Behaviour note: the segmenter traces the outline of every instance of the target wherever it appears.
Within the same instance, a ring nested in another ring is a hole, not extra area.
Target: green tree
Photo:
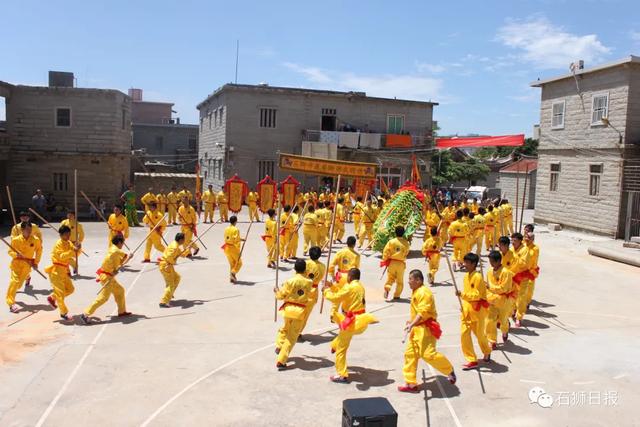
[[[513,152],[517,160],[521,155],[536,156],[538,147],[538,140],[531,138],[526,138],[522,146],[514,147],[484,147],[476,151],[474,156],[480,159],[487,159],[493,157],[504,157],[508,156]]]
[[[434,155],[431,160],[431,170],[434,171],[432,178],[433,184],[438,186],[459,181],[467,181],[470,185],[472,181],[486,178],[490,171],[489,167],[474,158],[470,158],[461,163],[454,160],[449,150],[441,150]]]

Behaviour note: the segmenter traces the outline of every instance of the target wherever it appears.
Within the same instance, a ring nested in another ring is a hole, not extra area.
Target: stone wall
[[[502,197],[508,200],[513,207],[515,216],[515,205],[522,206],[522,200],[525,184],[525,173],[523,172],[519,174],[512,172],[500,172],[500,186],[499,186]],[[528,174],[527,183],[527,193],[525,196],[525,209],[535,209],[536,179],[537,172],[535,171]]]

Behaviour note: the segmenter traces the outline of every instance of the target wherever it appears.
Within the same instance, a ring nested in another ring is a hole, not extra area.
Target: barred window
[[[603,170],[603,164],[590,164],[589,167],[589,196],[597,196],[599,195],[601,179]]]
[[[53,173],[53,187],[54,191],[68,191],[68,174],[66,173]]]
[[[553,192],[557,191],[558,187],[559,176],[561,169],[560,163],[555,163],[550,165],[550,185],[549,189],[552,193]]]
[[[262,160],[258,161],[258,180],[264,179],[263,178],[267,175],[273,177],[274,173],[275,161],[271,160]]]
[[[274,108],[260,108],[260,128],[276,128],[276,116],[277,110]]]

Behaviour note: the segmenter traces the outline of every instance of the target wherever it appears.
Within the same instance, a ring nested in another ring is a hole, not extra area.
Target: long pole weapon
[[[328,278],[329,268],[331,258],[332,254],[333,240],[333,235],[337,210],[338,203],[336,198],[336,203],[334,207],[334,210],[332,214],[332,219],[330,227],[329,250],[328,254],[325,268],[325,272],[324,283],[326,283]],[[340,187],[341,175],[338,175],[336,187],[336,195],[338,192]],[[320,313],[322,314],[324,303],[325,298],[324,297],[324,292],[322,292],[322,296],[320,308]]]
[[[31,208],[28,210],[32,213],[50,228],[54,232],[60,230],[51,224],[34,210]],[[81,251],[85,256],[89,257],[89,255],[85,253],[82,249]],[[77,227],[77,218],[76,220],[76,229]],[[76,237],[76,241],[77,243],[77,239]]]
[[[107,225],[109,229],[113,231],[113,230],[101,212],[93,203],[83,191],[80,191],[80,194],[84,197],[94,210],[97,214]],[[129,250],[130,250],[129,246],[124,241],[124,246]],[[77,217],[76,220],[77,222]]]

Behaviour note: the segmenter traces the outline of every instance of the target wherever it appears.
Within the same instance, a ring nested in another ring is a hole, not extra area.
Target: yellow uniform
[[[298,214],[294,213],[290,213],[291,219],[292,228],[290,238],[287,244],[286,251],[286,258],[294,258],[297,256],[297,252],[299,240],[299,236],[298,227],[299,218]]]
[[[400,297],[403,287],[404,274],[406,266],[406,259],[410,249],[410,244],[404,237],[396,237],[387,242],[383,250],[382,257],[382,265],[388,266],[387,273],[387,279],[384,288],[386,294],[390,291],[393,284],[396,283],[396,288],[394,294],[394,299]]]
[[[85,236],[84,230],[82,224],[79,224],[75,219],[72,221],[68,219],[64,219],[66,220],[61,221],[60,226],[66,226],[70,228],[71,232],[69,240],[74,243],[76,242],[76,225],[78,229],[77,231],[78,237],[78,242],[83,243]],[[32,230],[32,232],[36,230]],[[33,224],[32,227],[33,229]]]
[[[51,297],[56,303],[59,309],[60,315],[66,315],[69,311],[65,303],[65,298],[74,292],[74,287],[71,278],[71,273],[69,267],[75,259],[76,253],[74,245],[70,240],[59,239],[56,243],[52,251],[51,256],[52,265],[44,269],[49,276],[53,291]]]
[[[474,230],[472,237],[472,244],[470,250],[472,252],[474,252],[480,256],[482,248],[484,234],[485,224],[485,220],[484,216],[480,214],[476,214],[473,219],[472,222]],[[472,249],[475,245],[475,251]]]
[[[189,190],[185,189],[184,189],[177,193],[177,195],[180,202],[181,201],[186,197],[189,202],[191,202],[193,198],[193,196],[192,194]]]
[[[169,223],[176,225],[177,223],[177,212],[179,205],[179,201],[178,194],[173,191],[167,194],[167,204],[169,216]]]
[[[366,331],[369,324],[377,322],[376,318],[370,313],[366,313],[365,300],[365,289],[359,280],[354,280],[339,288],[334,286],[324,291],[325,298],[334,304],[341,307],[342,312],[336,314],[336,321],[339,325],[340,331],[330,344],[332,350],[335,351],[336,357],[335,363],[337,374],[342,377],[347,378],[348,376],[346,356],[352,337],[361,334]]]
[[[425,221],[428,227],[431,228],[437,228],[440,223],[440,218],[436,212],[429,210],[427,210],[425,214]],[[429,235],[429,230],[427,230],[426,235]]]
[[[304,215],[302,228],[303,232],[304,243],[303,248],[303,252],[305,255],[310,248],[318,245],[318,214],[309,212]]]
[[[360,254],[352,248],[346,247],[337,252],[331,261],[329,268],[329,273],[334,279],[336,289],[339,289],[347,283],[347,273],[353,268],[360,268]],[[338,304],[332,304],[331,319],[334,319],[337,313],[338,308]]]
[[[277,229],[276,220],[272,218],[268,218],[265,222],[265,235],[261,236],[266,245],[267,251],[267,261],[268,265],[276,262],[276,253],[275,246],[277,238]]]
[[[436,350],[436,341],[441,335],[440,326],[437,321],[437,314],[434,297],[431,291],[426,286],[422,286],[412,292],[410,308],[411,320],[412,323],[418,314],[422,319],[410,331],[404,356],[405,360],[403,368],[403,373],[405,380],[408,385],[417,385],[416,372],[419,360],[422,359],[444,375],[450,375],[453,371],[453,366],[447,358]]]
[[[123,251],[113,244],[109,249],[107,254],[97,272],[97,280],[101,283],[102,287],[96,299],[85,311],[85,315],[90,316],[113,295],[118,309],[118,314],[126,313],[125,290],[117,280],[115,276],[119,267],[121,267],[128,256]]]
[[[129,236],[129,228],[127,220],[125,216],[121,214],[117,215],[113,212],[108,219],[108,225],[110,230],[108,240],[108,246],[111,247],[111,240],[117,235],[123,236],[126,240]]]
[[[336,203],[334,207],[336,210],[336,214],[334,228],[334,236],[333,236],[335,240],[341,241],[344,236],[345,232],[346,210],[345,206],[341,204]]]
[[[239,272],[242,266],[242,261],[240,257],[241,245],[241,239],[239,229],[234,225],[229,225],[224,232],[224,240],[223,249],[229,263],[231,275]]]
[[[441,257],[442,242],[438,236],[430,236],[424,243],[422,249],[422,254],[428,259],[429,269],[429,282],[433,282],[435,279],[435,275],[438,271]]]
[[[442,222],[440,226],[440,237],[443,243],[449,242],[449,227],[451,223],[455,220],[455,209],[451,207],[447,207],[441,211],[442,218]]]
[[[539,268],[538,264],[539,256],[539,247],[532,241],[526,241],[525,245],[526,244],[529,250],[530,257],[529,270],[528,269],[529,275],[530,284],[528,287],[526,294],[526,308],[530,304],[534,293],[535,285],[535,281],[539,274]]]
[[[162,193],[157,193],[156,195],[157,205],[158,211],[163,214],[165,214],[167,210],[167,205],[168,201],[166,195]]]
[[[279,329],[276,338],[276,348],[279,349],[277,361],[281,364],[286,364],[290,353],[298,338],[303,328],[305,316],[305,311],[312,289],[312,281],[308,279],[302,274],[296,273],[294,277],[284,282],[282,286],[276,293],[276,299],[285,301],[279,311],[283,312],[284,322],[283,326]]]
[[[257,192],[249,192],[246,198],[246,202],[248,206],[249,212],[250,221],[259,221],[258,210],[258,205],[257,205],[259,197]]]
[[[185,236],[185,247],[189,246],[197,250],[199,249],[196,243],[190,244],[196,233],[197,215],[195,210],[192,206],[183,204],[179,207],[178,212],[178,217],[180,221],[181,225],[181,231]]]
[[[484,233],[485,243],[485,247],[488,252],[492,247],[496,244],[497,234],[497,229],[495,228],[497,225],[497,213],[494,208],[494,211],[489,211],[484,215],[485,223]]]
[[[463,355],[468,362],[476,362],[477,359],[471,336],[473,332],[484,355],[491,354],[491,347],[488,342],[485,332],[485,326],[487,314],[487,309],[490,305],[487,301],[486,285],[482,276],[478,271],[465,273],[464,280],[464,287],[460,297],[462,301],[461,332],[461,343]]]
[[[528,299],[531,294],[532,297],[533,289],[532,291],[534,275],[532,274],[536,271],[538,254],[535,250],[537,247],[536,245],[532,251],[526,244],[522,244],[517,251],[517,256],[521,262],[521,270],[516,273],[513,280],[519,285],[516,307],[517,308],[516,317],[519,321],[523,318],[527,310],[527,306],[530,300]]]
[[[175,265],[179,256],[185,256],[187,252],[175,241],[173,241],[165,249],[159,264],[159,269],[165,281],[165,290],[160,304],[169,304],[174,295],[176,289],[180,282],[181,277],[175,270]]]
[[[320,247],[324,246],[327,240],[328,232],[328,228],[331,222],[331,213],[328,209],[324,208],[320,208],[315,211],[317,218],[317,243]]]
[[[148,192],[142,196],[140,200],[141,202],[144,206],[144,211],[146,212],[150,210],[149,206],[151,202],[155,202],[157,205],[157,198],[155,194],[150,192]]]
[[[362,219],[362,209],[364,208],[364,204],[362,203],[363,202],[357,201],[354,206],[352,212],[352,216],[354,225],[354,229],[357,234],[359,232]]]
[[[474,200],[470,207],[470,212],[474,213],[474,215],[477,215],[479,212],[479,207],[478,203]]]
[[[283,259],[287,258],[287,247],[290,240],[295,223],[293,222],[293,218],[290,213],[283,212],[280,217],[280,231],[279,250],[280,258]]]
[[[499,323],[503,336],[507,334],[509,330],[509,316],[511,315],[512,305],[510,302],[510,295],[512,291],[512,284],[513,274],[506,268],[500,266],[496,269],[490,268],[487,274],[487,299],[490,305],[485,328],[486,335],[490,345],[497,343],[497,328]]]
[[[219,209],[220,217],[222,221],[227,222],[228,220],[228,215],[229,211],[228,200],[227,196],[225,192],[221,190],[217,195],[217,202]]]
[[[15,297],[17,292],[22,286],[25,281],[29,276],[33,265],[39,264],[42,254],[42,245],[41,241],[38,237],[31,235],[26,240],[21,233],[20,235],[11,239],[11,245],[17,252],[12,249],[8,249],[8,253],[12,260],[10,266],[10,280],[6,296],[7,305],[10,307],[15,303]],[[18,253],[20,253],[25,259],[18,259]]]
[[[146,245],[144,253],[144,260],[149,262],[152,247],[155,247],[156,250],[160,252],[164,252],[165,248],[162,241],[162,237],[167,224],[162,213],[158,211],[154,211],[148,210],[143,218],[143,223],[148,225],[150,231],[159,223],[158,227],[151,234],[146,241]]]
[[[507,235],[507,231],[510,235],[514,233],[513,221],[513,212],[512,207],[509,203],[505,203],[502,207],[504,213],[503,220],[503,235]]]
[[[373,206],[364,206],[361,211],[362,212],[360,229],[359,234],[359,245],[360,249],[363,246],[365,239],[370,243],[373,238],[373,225],[375,221],[375,211]]]
[[[306,260],[306,269],[304,274],[308,279],[312,281],[312,288],[310,292],[309,299],[305,308],[302,330],[305,328],[309,317],[318,300],[318,287],[321,281],[324,279],[326,268],[324,264],[316,260]]]
[[[453,221],[449,227],[448,233],[451,241],[453,245],[453,260],[462,263],[464,255],[466,255],[465,251],[466,247],[466,240],[469,233],[469,227],[461,220]]]
[[[214,222],[214,215],[216,204],[216,193],[212,190],[206,190],[202,196],[202,201],[204,204],[204,223],[209,221]]]
[[[32,227],[31,235],[35,236],[37,238],[41,241],[43,240],[42,238],[42,234],[41,230],[37,224],[33,223],[31,223],[31,229]],[[11,236],[12,238],[17,237],[22,235],[22,229],[20,226],[21,222],[19,222],[13,226],[11,230]]]

